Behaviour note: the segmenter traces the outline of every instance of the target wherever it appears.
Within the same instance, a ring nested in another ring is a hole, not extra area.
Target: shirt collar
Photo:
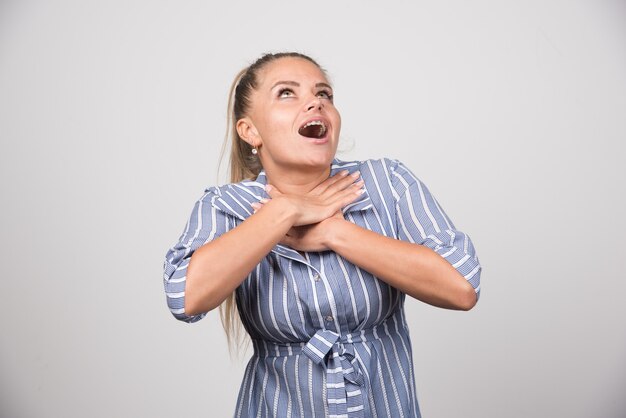
[[[216,193],[217,197],[212,201],[212,205],[219,210],[242,220],[247,219],[254,211],[251,205],[253,202],[257,202],[262,198],[269,198],[265,190],[267,179],[263,169],[255,180],[247,180],[210,189]],[[372,207],[372,202],[365,186],[364,187],[364,192],[357,200],[342,208],[343,213],[366,210]],[[334,159],[331,165],[330,177],[342,170],[347,170],[351,173],[359,170],[361,163],[357,161],[349,162]]]

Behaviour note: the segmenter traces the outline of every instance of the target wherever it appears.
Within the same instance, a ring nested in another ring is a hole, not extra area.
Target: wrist
[[[285,196],[278,196],[268,201],[266,205],[272,208],[272,211],[275,217],[288,224],[289,228],[290,227],[294,226],[298,217],[298,214],[296,206],[292,204],[289,198]]]
[[[340,246],[342,241],[342,237],[345,236],[346,228],[353,224],[346,220],[342,217],[332,217],[325,220],[324,222],[326,225],[325,241],[323,244],[330,250],[336,252]]]

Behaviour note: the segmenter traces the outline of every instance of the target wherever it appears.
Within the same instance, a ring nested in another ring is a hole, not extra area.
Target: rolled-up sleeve
[[[177,243],[167,251],[164,264],[164,285],[167,303],[172,314],[179,320],[187,322],[195,322],[203,318],[207,313],[190,316],[185,313],[185,293],[187,269],[193,252],[199,247],[223,234],[229,230],[229,218],[212,204],[217,195],[209,190],[195,204],[193,210],[184,230]]]
[[[396,198],[397,228],[399,239],[427,246],[436,252],[450,263],[473,287],[478,298],[480,294],[480,286],[481,266],[473,244],[469,236],[456,228],[427,188],[409,169],[400,162],[394,161],[390,169],[393,175],[392,183],[397,194]]]

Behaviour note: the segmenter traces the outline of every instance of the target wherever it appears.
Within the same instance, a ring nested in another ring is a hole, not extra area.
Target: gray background
[[[217,162],[224,132],[227,89],[237,71],[265,51],[296,50],[310,54],[330,71],[343,121],[341,158],[400,158],[428,185],[457,226],[472,236],[484,267],[482,299],[469,314],[439,310],[412,300],[407,301],[420,403],[425,418],[626,417],[626,286],[623,262],[626,246],[624,168],[626,129],[626,4],[622,1],[482,1],[416,2],[403,1],[231,2],[141,0],[101,1],[0,1],[0,127],[2,299],[0,306],[0,410],[2,417],[224,417],[232,414],[247,355],[230,360],[217,311],[194,326],[176,322],[167,311],[162,286],[162,262],[166,249],[176,241],[203,187],[217,183]]]

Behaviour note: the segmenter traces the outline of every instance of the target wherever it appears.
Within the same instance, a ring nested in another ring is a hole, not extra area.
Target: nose
[[[310,101],[307,105],[307,112],[312,110],[315,109],[321,110],[324,106],[323,102],[321,98],[317,96],[315,96],[313,100]]]

